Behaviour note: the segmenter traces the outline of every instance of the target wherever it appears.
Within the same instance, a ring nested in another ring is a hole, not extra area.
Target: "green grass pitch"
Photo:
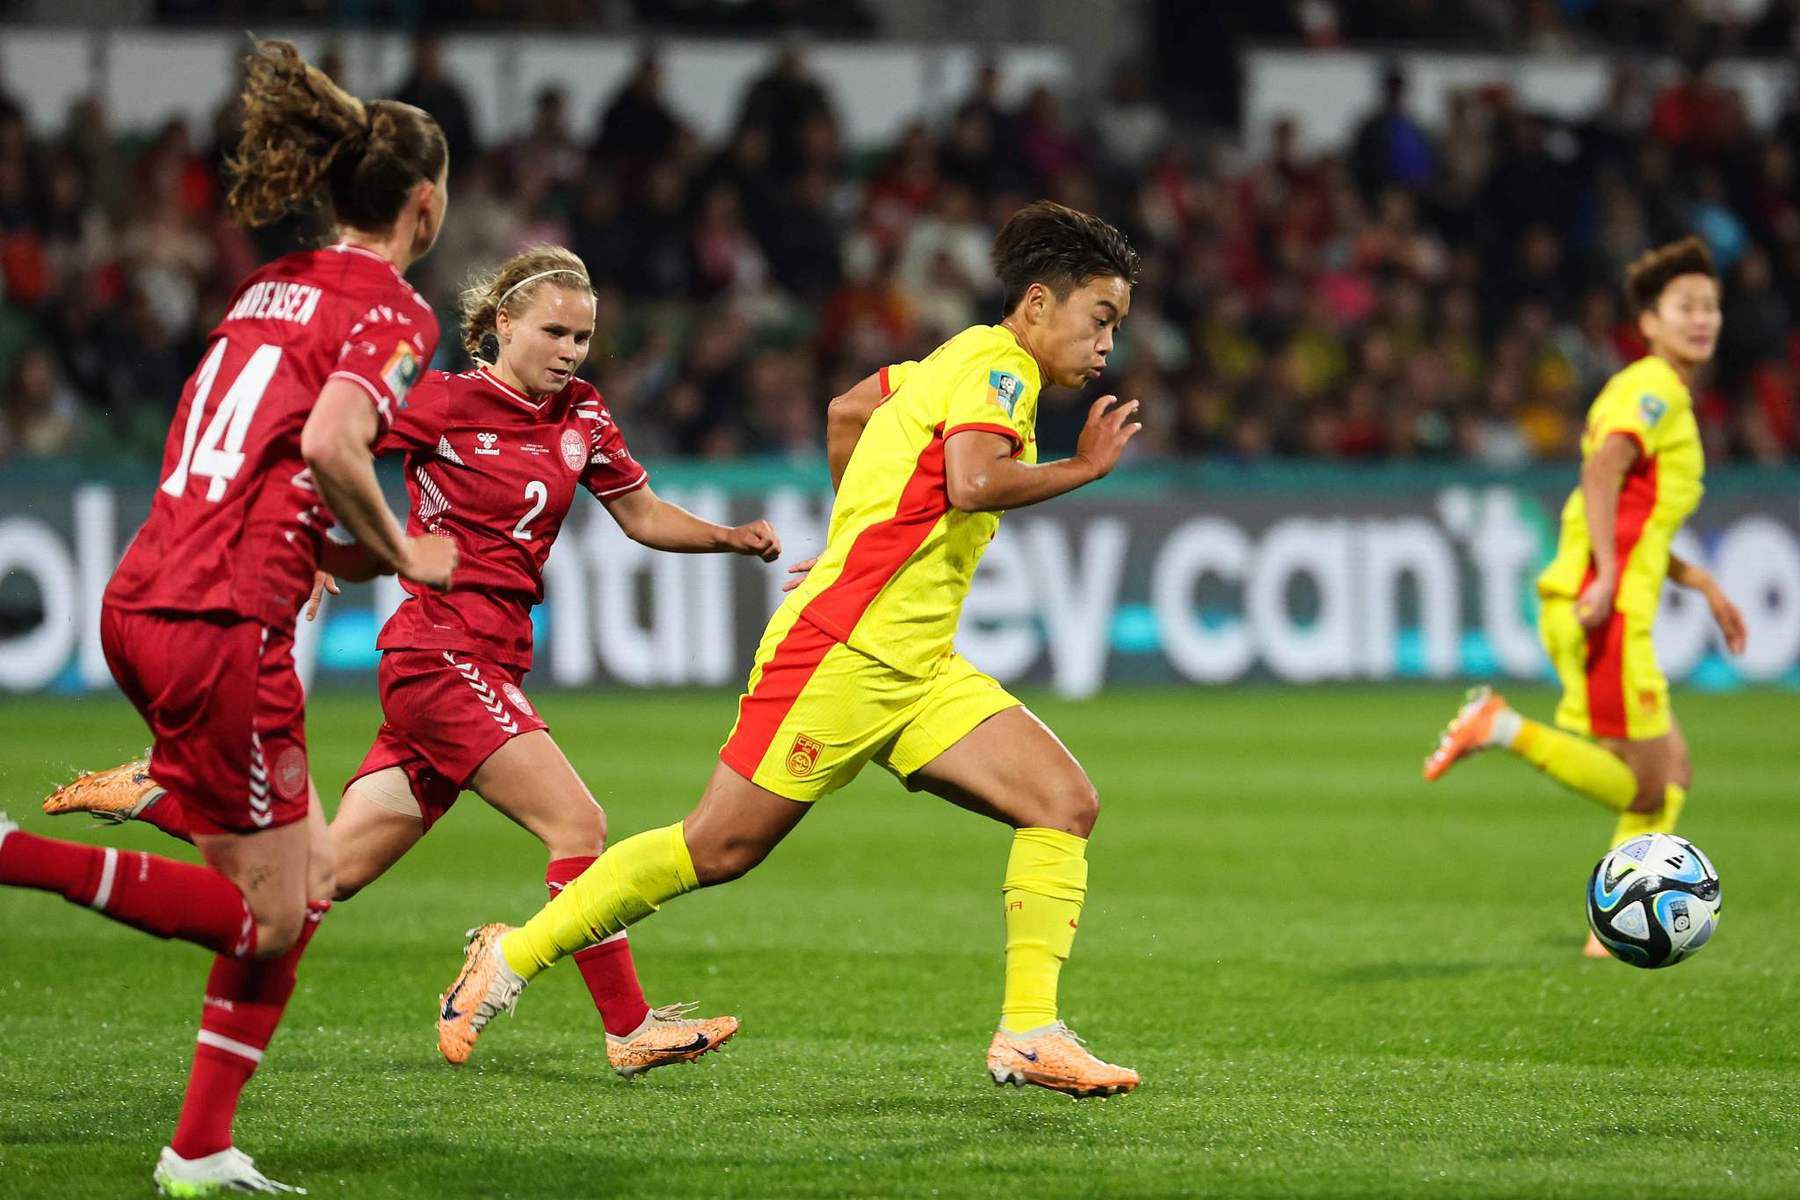
[[[653,1002],[696,998],[745,1022],[726,1052],[628,1084],[606,1071],[597,1021],[572,969],[552,972],[486,1035],[470,1068],[450,1070],[435,1054],[434,998],[458,966],[461,930],[486,919],[522,919],[540,902],[542,851],[471,797],[387,878],[331,915],[303,966],[298,994],[239,1118],[239,1141],[273,1175],[328,1197],[1208,1196],[1213,1197],[1792,1197],[1800,1194],[1800,980],[1791,861],[1800,842],[1791,694],[1681,695],[1678,704],[1698,765],[1685,828],[1721,868],[1726,905],[1720,936],[1696,960],[1659,973],[1581,959],[1582,889],[1612,819],[1511,761],[1475,761],[1428,787],[1418,765],[1459,694],[1449,688],[1147,691],[1036,705],[1089,767],[1103,797],[1086,918],[1063,984],[1065,1015],[1102,1055],[1140,1068],[1147,1082],[1134,1096],[1093,1103],[993,1087],[982,1067],[1000,984],[999,879],[1009,839],[1000,827],[899,788],[879,770],[828,802],[747,880],[676,902],[632,935]],[[140,1196],[178,1106],[207,961],[199,949],[156,942],[43,894],[0,889],[0,1197]],[[544,695],[546,715],[621,834],[676,819],[696,797],[733,710],[719,693]],[[0,704],[0,802],[33,829],[189,855],[150,829],[106,832],[36,814],[35,798],[75,767],[103,766],[142,746],[142,728],[121,699]],[[312,707],[315,776],[330,794],[358,759],[377,720],[371,696],[335,694]],[[1545,715],[1551,698],[1535,690],[1514,699]]]

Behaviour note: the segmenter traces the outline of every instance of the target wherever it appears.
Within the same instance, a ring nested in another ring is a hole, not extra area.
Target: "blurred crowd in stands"
[[[1625,264],[1649,246],[1696,230],[1710,243],[1726,280],[1726,325],[1717,365],[1696,396],[1711,458],[1775,463],[1799,457],[1800,104],[1761,129],[1699,58],[1666,84],[1621,62],[1604,103],[1583,121],[1555,121],[1527,110],[1501,85],[1456,93],[1443,128],[1422,125],[1405,74],[1392,67],[1350,143],[1311,154],[1291,121],[1253,140],[1174,117],[1138,66],[1123,63],[1091,97],[1037,89],[1015,104],[993,68],[935,124],[915,123],[890,147],[847,147],[829,93],[791,45],[747,88],[733,133],[720,145],[697,139],[649,54],[582,141],[560,90],[539,93],[529,130],[496,146],[478,142],[463,90],[428,37],[398,95],[436,115],[452,143],[452,211],[438,248],[413,274],[446,323],[440,365],[457,366],[453,300],[466,274],[532,242],[564,242],[585,259],[599,288],[599,330],[588,368],[641,456],[821,455],[825,401],[882,363],[921,356],[953,331],[1000,316],[986,254],[994,229],[1018,205],[1044,194],[1115,220],[1144,252],[1145,271],[1102,389],[1144,401],[1140,457],[1462,460],[1502,466],[1573,456],[1585,407],[1607,375],[1642,351],[1618,286]],[[29,128],[15,97],[0,96],[0,461],[71,454],[156,460],[174,402],[235,282],[260,259],[319,234],[303,220],[247,235],[221,217],[221,159],[236,126],[228,104],[211,128],[121,132],[96,100],[77,103],[63,128]],[[1046,455],[1071,449],[1087,405],[1080,395],[1049,393],[1041,406],[1040,441]]]

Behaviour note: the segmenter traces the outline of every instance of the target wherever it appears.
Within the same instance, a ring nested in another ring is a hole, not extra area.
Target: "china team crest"
[[[800,733],[795,739],[787,755],[786,764],[789,773],[797,778],[807,778],[813,771],[824,748],[820,744],[806,735]]]
[[[579,472],[586,463],[588,451],[587,442],[583,435],[575,429],[565,429],[562,434],[560,444],[561,457],[569,470]]]
[[[534,710],[522,690],[510,682],[502,683],[501,690],[506,697],[519,711],[528,716],[534,716]]]

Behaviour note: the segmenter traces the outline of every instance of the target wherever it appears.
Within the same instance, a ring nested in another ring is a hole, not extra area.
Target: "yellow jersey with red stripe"
[[[1668,361],[1648,355],[1613,375],[1590,408],[1582,439],[1583,462],[1592,457],[1609,436],[1620,434],[1634,439],[1640,453],[1623,482],[1614,535],[1620,578],[1615,610],[1641,618],[1653,618],[1668,569],[1671,541],[1703,495],[1704,454],[1689,390]],[[1537,580],[1543,597],[1576,598],[1593,575],[1592,543],[1582,491],[1577,486],[1564,504],[1557,554]]]
[[[981,430],[1007,438],[1022,461],[1036,461],[1035,422],[1041,379],[1035,362],[1003,326],[975,326],[950,339],[922,361],[889,366],[881,372],[885,396],[860,437],[841,482],[831,516],[826,547],[813,569],[772,619],[771,627],[800,620],[875,660],[911,675],[928,676],[948,653],[976,567],[998,527],[999,513],[964,513],[950,507],[945,482],[945,442],[960,431]]]

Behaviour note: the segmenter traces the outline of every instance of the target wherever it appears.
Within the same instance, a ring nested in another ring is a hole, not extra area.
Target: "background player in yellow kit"
[[[1085,848],[1099,809],[1093,784],[1064,745],[1011,695],[954,651],[951,640],[975,569],[1004,512],[1058,496],[1108,474],[1140,426],[1131,419],[1138,405],[1104,397],[1092,406],[1073,458],[1036,463],[1035,416],[1041,386],[1081,387],[1100,375],[1127,310],[1139,260],[1123,236],[1101,219],[1040,201],[1016,212],[997,236],[991,257],[1004,289],[1003,321],[960,332],[922,361],[884,369],[834,408],[834,458],[851,445],[822,555],[769,622],[732,732],[706,791],[685,821],[619,842],[521,929],[487,925],[470,942],[463,972],[442,999],[439,1041],[468,1042],[541,970],[695,888],[735,879],[757,865],[821,798],[847,784],[872,760],[908,784],[1008,824],[1016,830],[1003,884],[1006,962],[1003,1016],[987,1058],[997,1083],[1034,1084],[1078,1096],[1120,1094],[1137,1086],[1137,1073],[1096,1059],[1057,1017],[1057,980],[1073,942],[1087,887]],[[864,399],[880,401],[857,438]]]
[[[1671,554],[1671,540],[1701,499],[1704,456],[1689,389],[1696,373],[1711,359],[1721,328],[1718,281],[1705,244],[1692,237],[1643,254],[1627,271],[1626,289],[1651,352],[1614,375],[1589,410],[1582,446],[1581,481],[1564,506],[1557,555],[1539,578],[1540,636],[1564,689],[1552,728],[1523,717],[1486,686],[1473,691],[1424,765],[1425,778],[1434,781],[1465,755],[1490,746],[1507,749],[1567,786],[1620,814],[1610,846],[1642,833],[1673,831],[1693,774],[1687,746],[1670,710],[1667,682],[1656,661],[1651,629],[1665,578],[1703,593],[1731,653],[1741,653],[1746,635],[1742,615],[1705,569]],[[1607,954],[1590,932],[1587,954]]]

